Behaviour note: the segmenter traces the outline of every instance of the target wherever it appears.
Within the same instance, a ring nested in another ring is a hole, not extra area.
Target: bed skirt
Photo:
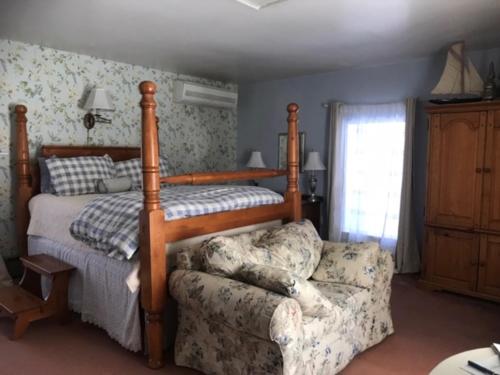
[[[28,236],[28,253],[32,255],[44,253],[70,264],[76,268],[70,279],[68,301],[70,309],[81,314],[82,321],[94,324],[105,330],[111,338],[115,340],[128,350],[136,352],[142,350],[142,341],[139,302],[139,290],[131,291],[126,282],[129,275],[134,271],[135,263],[113,259],[95,251],[75,249],[45,238],[37,236]]]

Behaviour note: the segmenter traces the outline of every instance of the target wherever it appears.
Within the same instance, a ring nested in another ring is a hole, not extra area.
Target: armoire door
[[[478,262],[479,236],[473,233],[437,228],[426,228],[425,256],[425,279],[443,286],[456,289],[473,291],[476,287]]]
[[[475,226],[479,226],[480,218],[482,171],[484,158],[486,111],[477,111],[475,112],[456,112],[435,114],[431,115],[429,138],[428,181],[428,192],[426,214],[426,220],[428,224],[448,226],[466,229],[471,229]]]
[[[485,156],[484,167],[482,171],[483,175],[483,192],[481,218],[481,227],[485,229],[500,231],[500,110],[492,111],[488,111],[488,119],[487,123]]]
[[[481,238],[480,250],[479,267],[478,282],[477,291],[483,293],[500,297],[500,236],[488,235],[482,235]]]

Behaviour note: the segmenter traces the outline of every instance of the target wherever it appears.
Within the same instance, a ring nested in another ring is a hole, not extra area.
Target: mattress
[[[142,209],[144,197],[142,191],[130,191],[116,194],[109,194],[97,197],[85,205],[70,227],[71,234],[91,247],[115,257],[130,259],[134,256],[139,246],[139,213]],[[283,203],[283,196],[267,188],[252,186],[218,185],[194,186],[163,186],[159,193],[160,203],[165,215],[165,220],[172,220],[226,211],[233,211],[260,206]]]
[[[28,233],[28,254],[48,254],[73,265],[76,269],[70,278],[68,301],[70,309],[81,314],[82,320],[99,326],[124,347],[132,351],[139,351],[142,347],[142,342],[139,306],[139,262],[119,260],[108,256],[74,239],[69,232],[69,227],[85,205],[98,195],[90,195],[67,197],[61,197],[48,194],[39,194],[31,199],[29,206],[31,217]],[[175,253],[181,248],[198,246],[203,240],[218,234],[231,235],[281,224],[279,220],[272,221],[191,238],[168,245],[169,263],[172,268],[175,264]]]

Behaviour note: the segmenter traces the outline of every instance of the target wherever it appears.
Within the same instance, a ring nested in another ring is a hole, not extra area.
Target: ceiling
[[[453,41],[464,39],[468,47],[474,49],[500,47],[500,0],[287,0],[257,11],[232,0],[0,0],[0,37],[135,64],[181,73],[240,82],[272,79],[337,70],[343,68],[389,63],[432,54]]]

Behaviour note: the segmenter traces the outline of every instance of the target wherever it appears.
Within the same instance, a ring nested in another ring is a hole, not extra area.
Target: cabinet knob
[[[476,173],[481,173],[482,172],[482,168],[477,168],[475,169]]]
[[[491,168],[484,168],[483,171],[485,173],[491,173]]]

